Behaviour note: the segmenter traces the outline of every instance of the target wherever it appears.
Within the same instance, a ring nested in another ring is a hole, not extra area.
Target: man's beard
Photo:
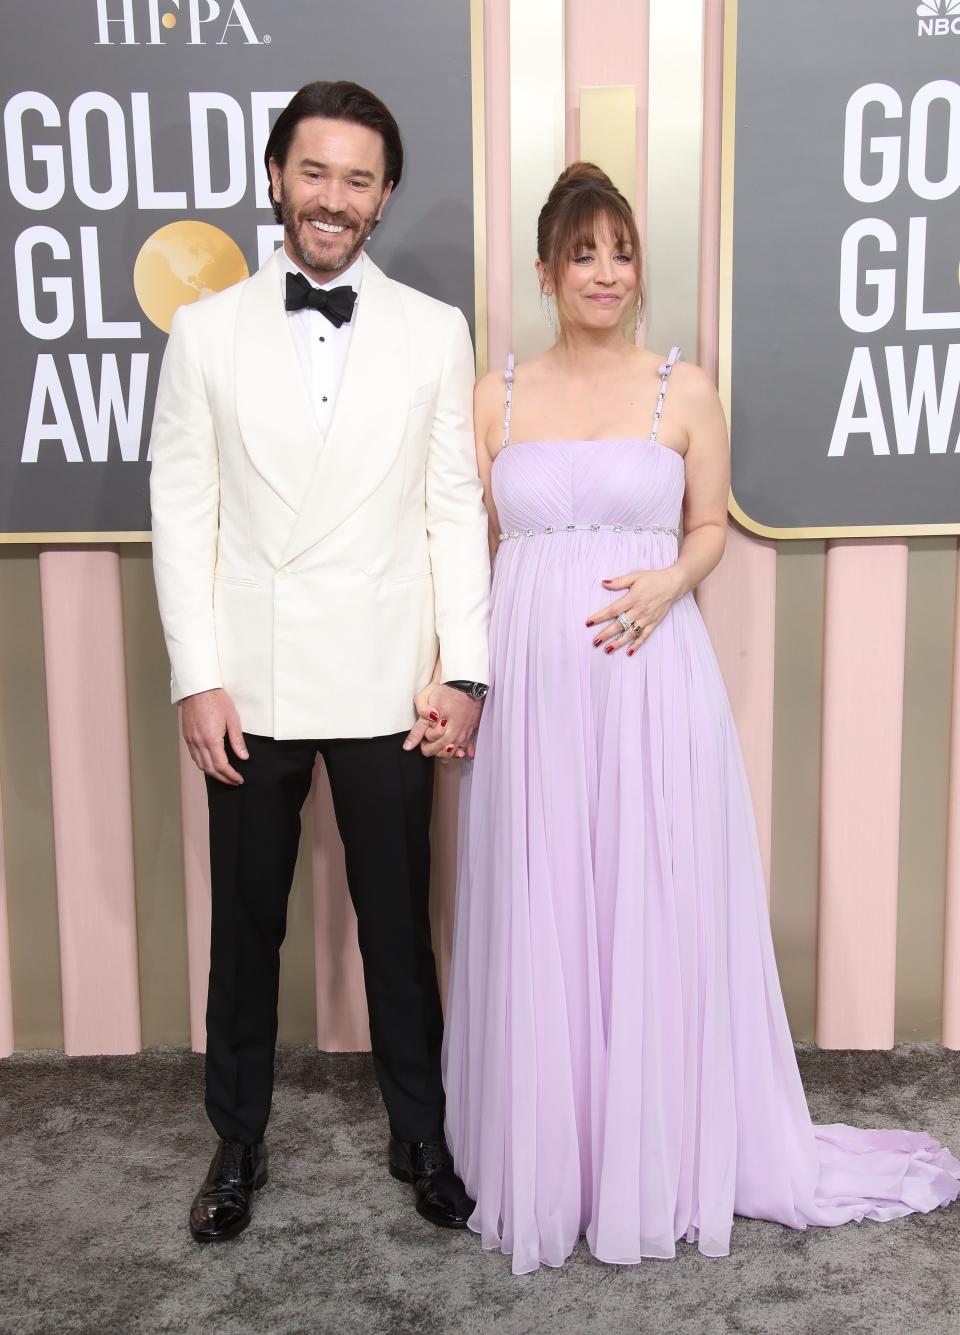
[[[307,214],[295,216],[286,201],[281,200],[281,218],[288,241],[297,258],[304,267],[318,272],[339,273],[350,266],[376,227],[376,215],[364,220],[359,220],[345,213],[331,214],[321,210],[308,216],[333,225],[343,225],[347,230],[342,235],[345,241],[344,249],[338,254],[329,250],[325,255],[311,254],[303,244],[301,238],[301,224],[307,223]],[[357,231],[358,220],[360,225]]]

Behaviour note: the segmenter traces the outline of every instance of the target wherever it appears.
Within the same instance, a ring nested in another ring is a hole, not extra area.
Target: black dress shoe
[[[443,1141],[409,1143],[391,1137],[389,1149],[389,1169],[392,1176],[400,1181],[414,1184],[417,1210],[426,1219],[438,1226],[452,1228],[464,1228],[476,1204],[467,1194],[462,1181],[456,1173],[450,1152]]]
[[[254,1145],[245,1145],[233,1140],[221,1139],[205,1180],[191,1206],[190,1227],[193,1238],[202,1243],[224,1240],[237,1235],[250,1224],[253,1192],[264,1186],[267,1180],[267,1149],[262,1140]]]

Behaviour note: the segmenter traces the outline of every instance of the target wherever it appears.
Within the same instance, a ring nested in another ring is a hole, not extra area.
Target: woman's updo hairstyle
[[[557,276],[577,252],[595,246],[598,226],[604,222],[617,244],[631,251],[638,268],[638,306],[641,317],[645,306],[639,234],[630,205],[606,173],[594,163],[578,161],[568,166],[559,176],[539,214],[537,233],[537,255],[557,289]]]

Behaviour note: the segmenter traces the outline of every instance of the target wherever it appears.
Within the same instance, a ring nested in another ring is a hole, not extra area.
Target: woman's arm
[[[720,561],[725,545],[730,477],[730,460],[727,427],[718,393],[711,380],[699,367],[684,365],[683,405],[689,443],[684,458],[686,479],[683,515],[683,540],[674,570],[678,578],[678,597],[694,589]]]

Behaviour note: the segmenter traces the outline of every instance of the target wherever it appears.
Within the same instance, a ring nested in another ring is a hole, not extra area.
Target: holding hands
[[[684,583],[677,566],[643,571],[602,581],[604,588],[611,592],[623,590],[622,596],[588,618],[586,626],[595,630],[594,646],[603,647],[605,653],[614,653],[618,648],[627,647],[627,655],[632,656],[664,618],[671,607],[684,592]]]
[[[444,760],[455,758],[473,757],[475,753],[474,741],[482,710],[483,702],[454,687],[441,683],[436,672],[434,680],[413,698],[417,712],[417,720],[403,744],[404,750],[411,750],[418,745],[425,756],[432,756]]]

